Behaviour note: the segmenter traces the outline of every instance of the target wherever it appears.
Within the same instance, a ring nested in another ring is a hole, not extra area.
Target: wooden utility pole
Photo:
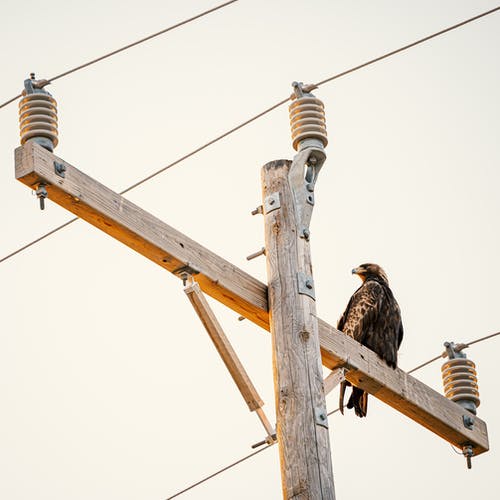
[[[269,299],[270,303],[270,322],[273,345],[273,362],[277,419],[277,433],[280,455],[283,495],[285,499],[315,499],[331,500],[335,498],[326,406],[324,392],[320,348],[309,242],[309,222],[314,202],[313,191],[314,183],[305,181],[306,162],[317,159],[309,150],[298,154],[293,161],[280,160],[266,164],[262,170]]]

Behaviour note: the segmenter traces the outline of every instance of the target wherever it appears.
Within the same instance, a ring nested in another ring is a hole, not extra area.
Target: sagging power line
[[[112,51],[57,75],[46,80],[45,86],[55,81],[110,57],[136,46],[175,29],[196,20],[220,9],[238,1],[239,0],[231,0],[226,2],[180,22],[170,26],[158,32],[152,34],[126,45]],[[0,104],[0,109],[22,97],[22,94],[19,94]]]
[[[322,80],[310,86],[310,90],[347,75],[395,55],[444,34],[491,14],[500,10],[500,6],[494,8],[439,31],[370,60]],[[119,194],[124,194],[152,179],[170,168],[195,155],[205,149],[285,104],[290,100],[289,96],[211,140],[126,188]],[[212,9],[148,37],[140,40],[97,59],[54,77],[49,82],[64,76],[119,52],[150,39],[172,29],[237,1],[233,0],[220,5]],[[79,218],[73,218],[1,258],[0,263],[4,262],[57,232],[75,222]],[[21,94],[1,105],[0,108],[21,97]]]

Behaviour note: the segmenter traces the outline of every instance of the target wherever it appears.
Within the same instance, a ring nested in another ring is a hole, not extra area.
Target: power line
[[[169,497],[165,500],[169,500],[176,497],[205,482],[223,472],[248,459],[256,455],[260,452],[274,445],[276,441],[260,449],[225,467],[184,489]],[[474,340],[465,344],[457,344],[457,350],[461,350],[469,346],[494,337],[500,335],[500,331],[496,333]],[[409,374],[444,356],[442,354],[418,366],[407,372]],[[340,407],[326,414],[330,416],[340,411]],[[459,454],[462,455],[461,451]]]
[[[196,20],[220,9],[238,1],[239,0],[231,0],[226,2],[187,19],[166,28],[160,31],[150,35],[105,54],[95,59],[89,61],[55,76],[47,80],[46,86],[56,80],[92,65],[105,59],[143,43],[163,34]],[[23,95],[19,94],[3,103],[0,105],[0,109],[15,101]]]
[[[74,217],[76,218],[71,219],[41,236],[27,244],[21,247],[9,254],[0,259],[0,263],[5,261],[32,246],[62,229],[68,226],[77,220],[78,220],[78,217]]]
[[[355,67],[331,77],[325,79],[315,84],[317,87],[353,72],[392,56],[407,50],[418,45],[451,31],[491,14],[499,10],[500,10],[500,5],[490,10],[465,20],[457,24],[451,26],[427,36],[402,47],[359,65]]]
[[[500,10],[500,6],[475,16],[404,46],[375,58],[318,82],[310,86],[310,88],[315,88],[347,75],[361,69],[427,41],[438,36],[479,19]],[[213,139],[178,159],[128,187],[118,194],[124,194],[128,192],[176,165],[219,141],[237,131],[281,106],[290,100],[292,97],[287,97]],[[0,263],[5,261],[70,224],[78,219],[73,219],[56,228],[0,259]],[[213,9],[220,8],[233,2],[228,2]],[[116,51],[98,59],[100,60],[117,52]],[[59,78],[70,72],[66,72],[56,77]],[[147,38],[148,39],[161,33],[160,32]],[[97,61],[97,60],[87,63],[87,65]],[[146,39],[134,43],[137,44]],[[86,66],[84,65],[75,69],[77,69]],[[196,17],[206,14],[202,13]],[[17,97],[7,103],[17,99]]]
[[[227,466],[208,476],[197,482],[182,490],[167,498],[166,500],[170,500],[181,495],[182,494],[203,483],[229,469],[247,460],[252,457],[273,446],[276,443],[272,443],[263,448],[260,449],[246,456]]]
[[[461,343],[456,345],[455,348],[456,351],[460,351],[472,345],[497,336],[500,335],[500,331],[487,336],[471,341],[467,343]],[[446,350],[439,355],[427,361],[407,372],[409,374],[410,374],[424,367],[441,358],[446,357]]]

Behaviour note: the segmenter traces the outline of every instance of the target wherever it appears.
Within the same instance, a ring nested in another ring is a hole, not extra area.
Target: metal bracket
[[[54,168],[56,175],[61,176],[59,177],[65,178],[66,166],[62,163],[55,161],[54,162]]]
[[[327,429],[329,428],[328,423],[328,417],[325,409],[323,408],[315,408],[315,423]]]
[[[473,430],[475,421],[473,417],[469,415],[463,415],[462,419],[465,427],[470,430]]]
[[[189,277],[194,275],[199,274],[200,271],[194,268],[189,264],[189,263],[185,265],[178,268],[171,272],[175,275],[178,275],[183,281],[184,286],[186,286],[187,281]]]
[[[279,192],[274,192],[266,197],[264,201],[264,206],[265,214],[267,214],[277,209],[281,208],[280,200],[280,196]]]
[[[315,295],[314,282],[312,277],[307,275],[302,272],[298,272],[297,275],[298,289],[298,293],[301,294],[307,295],[315,301]]]
[[[290,183],[295,202],[296,215],[301,228],[308,230],[315,202],[314,191],[315,184],[320,170],[326,158],[324,150],[319,148],[309,147],[299,152],[294,158],[289,173]]]

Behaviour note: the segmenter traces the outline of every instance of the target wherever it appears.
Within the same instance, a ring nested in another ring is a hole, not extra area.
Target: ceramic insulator
[[[36,92],[34,93],[25,95],[21,100],[19,104],[19,116],[21,145],[25,144],[25,142],[31,139],[41,138],[48,139],[52,144],[54,148],[58,142],[57,115],[57,104],[54,98],[48,93]]]
[[[293,100],[289,107],[289,111],[290,119],[293,148],[296,150],[302,149],[306,143],[303,141],[311,141],[321,145],[325,148],[328,142],[326,128],[324,106],[321,100],[310,94],[306,94]]]
[[[469,409],[472,403],[474,409],[479,406],[480,402],[475,364],[469,359],[463,358],[456,358],[446,361],[441,367],[445,397]]]

